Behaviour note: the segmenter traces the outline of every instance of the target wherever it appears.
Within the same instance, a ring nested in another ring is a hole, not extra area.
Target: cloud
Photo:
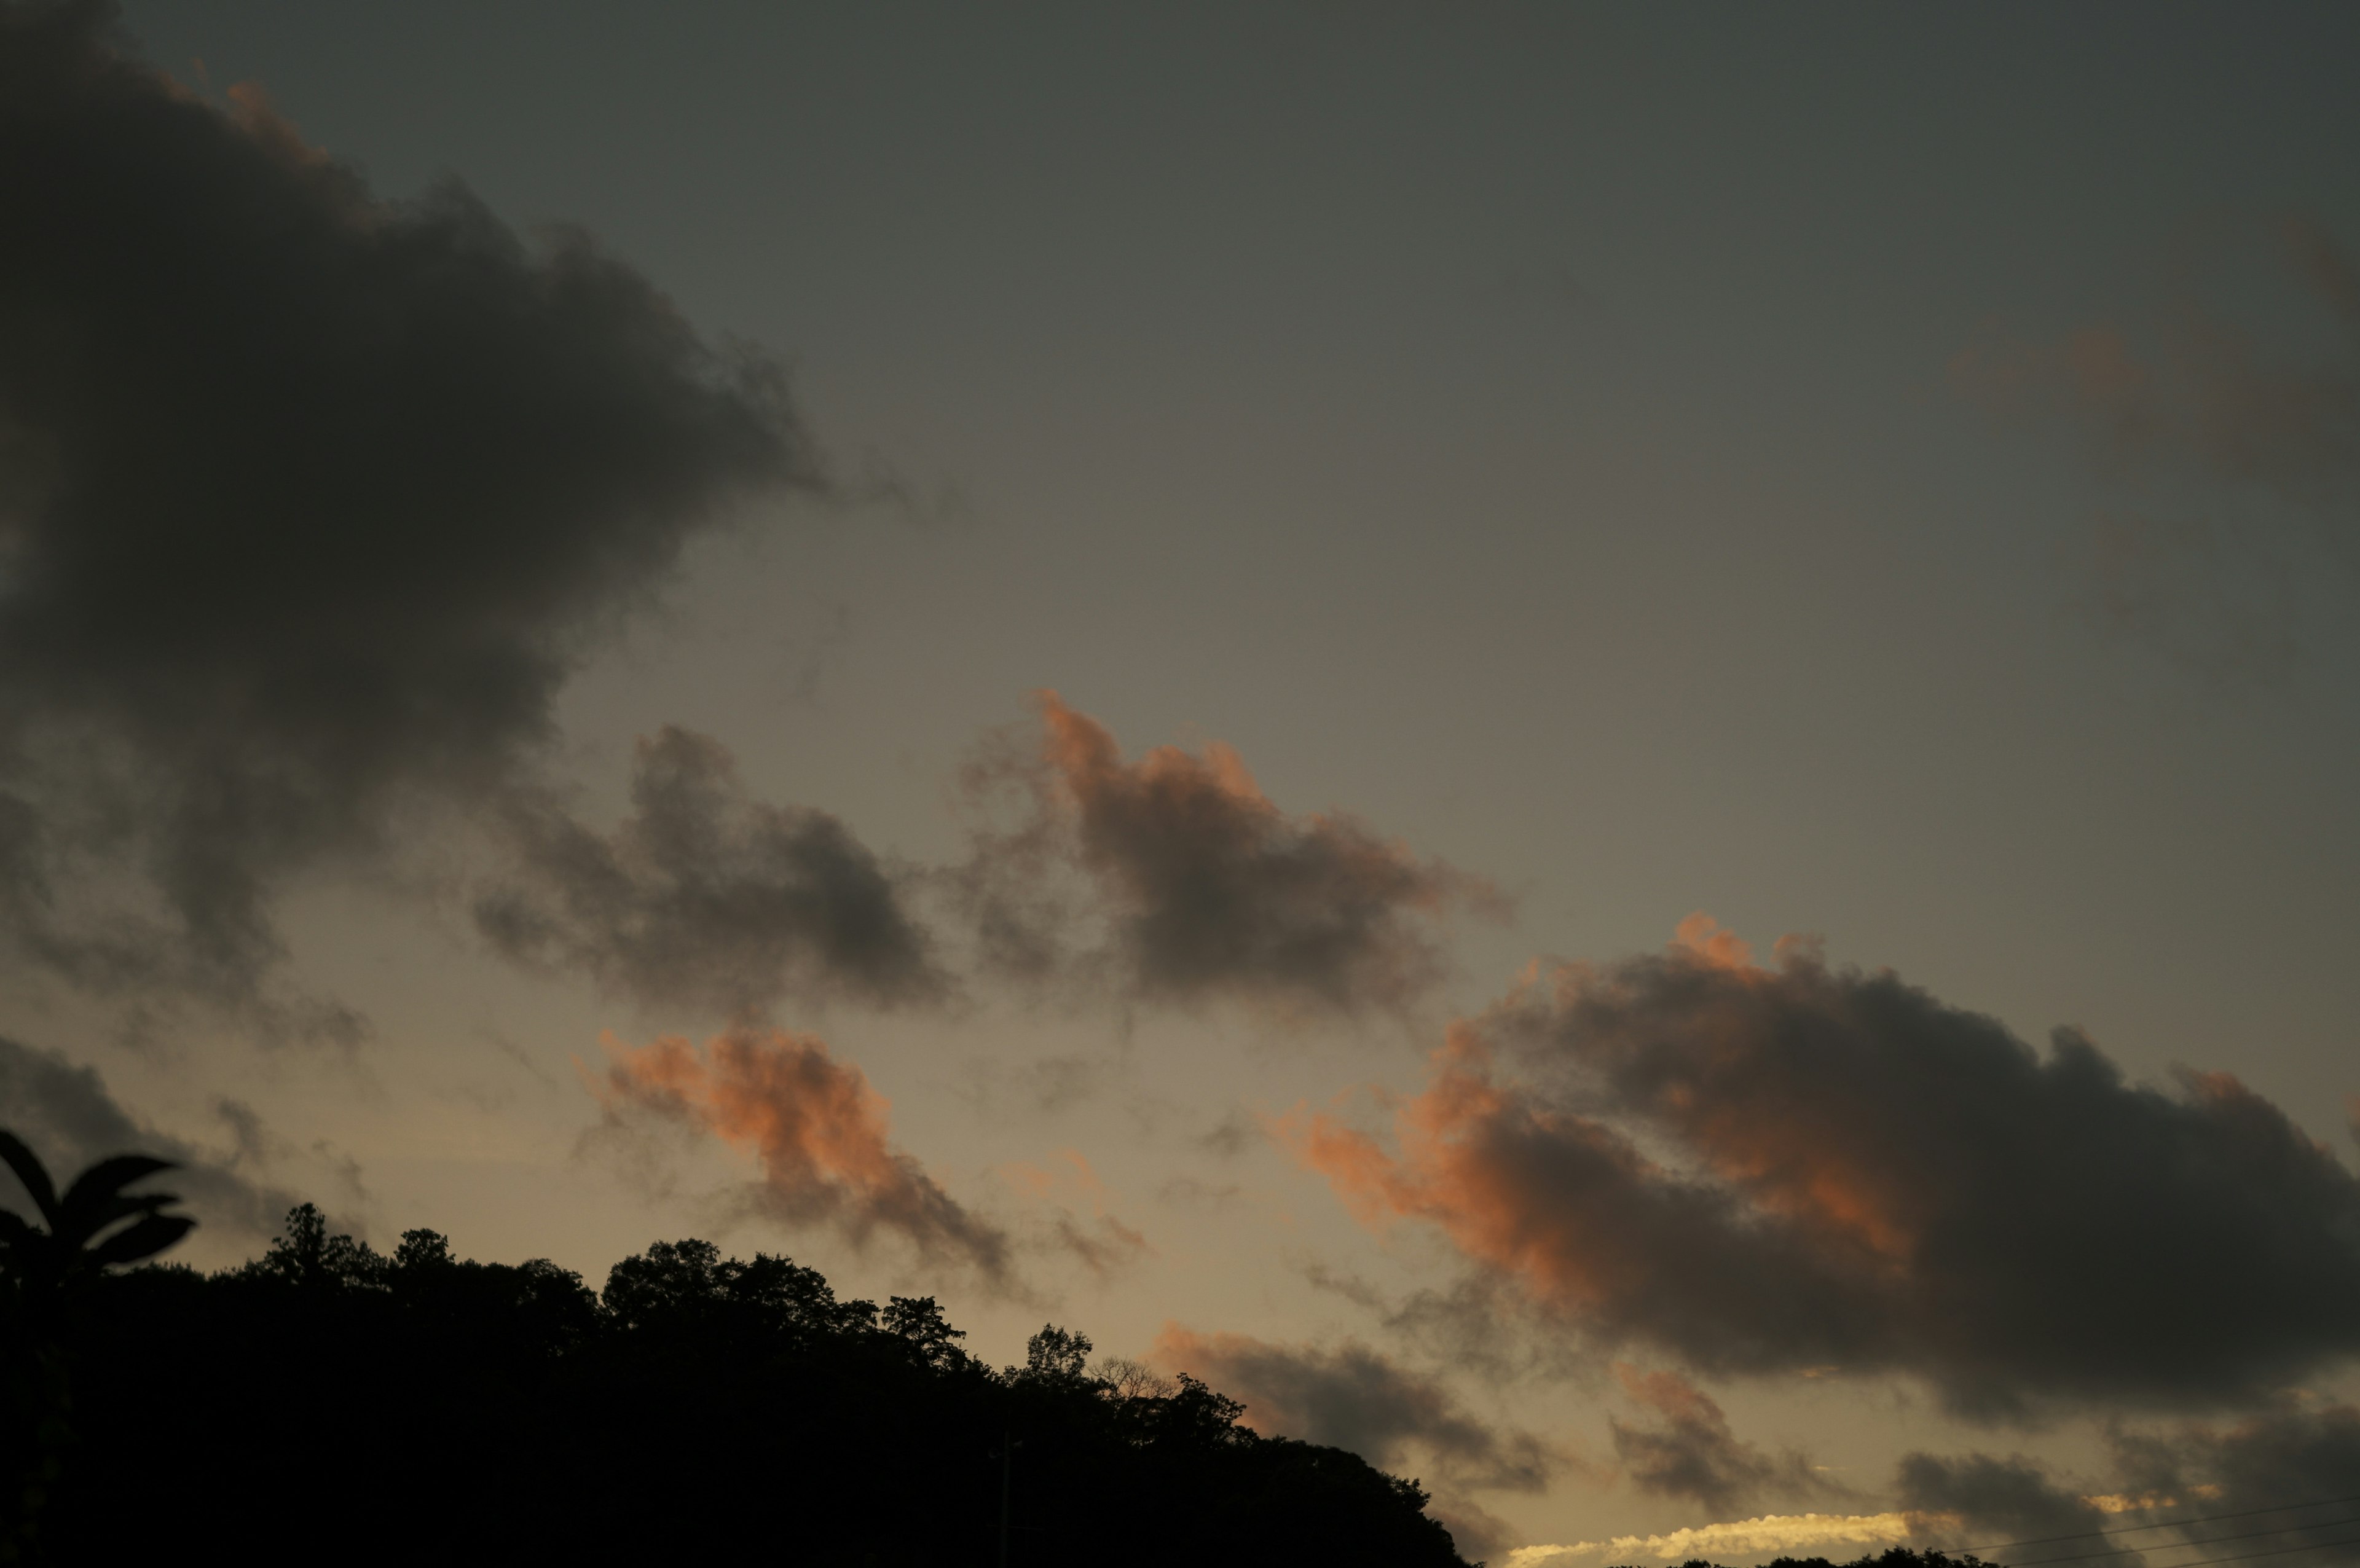
[[[1234,1334],[1203,1334],[1167,1322],[1155,1341],[1151,1356],[1161,1365],[1196,1375],[1247,1404],[1246,1421],[1262,1432],[1351,1450],[1382,1468],[1400,1468],[1414,1450],[1426,1454],[1446,1481],[1457,1486],[1539,1491],[1564,1459],[1530,1433],[1503,1431],[1474,1418],[1439,1382],[1402,1367],[1370,1347],[1350,1342],[1332,1349],[1284,1345]]]
[[[114,1099],[95,1069],[74,1065],[60,1054],[0,1037],[0,1107],[5,1107],[5,1124],[41,1157],[60,1191],[85,1168],[110,1156],[136,1152],[175,1161],[181,1167],[158,1179],[164,1188],[178,1193],[206,1232],[251,1239],[270,1237],[300,1197],[251,1176],[272,1158],[272,1139],[254,1110],[236,1100],[216,1100],[213,1109],[234,1144],[228,1154],[213,1152],[139,1121]],[[11,1175],[0,1169],[0,1187],[8,1205],[29,1216],[33,1205]]]
[[[1049,1245],[1074,1257],[1102,1284],[1156,1252],[1142,1233],[1110,1212],[1112,1193],[1080,1150],[1069,1148],[1055,1151],[1055,1167],[1044,1168],[1029,1161],[1016,1161],[1001,1168],[1002,1176],[1031,1201],[1054,1203],[1058,1209],[1048,1229]],[[1067,1193],[1090,1210],[1087,1220],[1077,1212]]]
[[[552,695],[590,649],[662,583],[689,538],[752,490],[819,481],[775,368],[752,356],[716,354],[647,280],[572,230],[524,243],[455,181],[397,203],[300,138],[251,89],[217,109],[130,57],[104,5],[8,4],[0,15],[0,931],[22,954],[83,986],[256,1007],[284,944],[269,915],[273,893],[306,866],[383,852],[405,811],[496,791],[550,735]],[[289,1026],[352,1036],[357,1020],[317,1008]]]
[[[1649,1425],[1635,1425],[1610,1416],[1612,1443],[1626,1475],[1642,1492],[1688,1498],[1722,1512],[1775,1486],[1789,1496],[1821,1489],[1818,1478],[1801,1454],[1773,1455],[1735,1437],[1720,1405],[1675,1371],[1644,1372],[1625,1362],[1614,1367],[1626,1396],[1656,1419]]]
[[[847,996],[883,1006],[941,998],[951,988],[902,896],[902,881],[830,814],[749,800],[728,753],[715,740],[672,725],[637,745],[629,816],[604,835],[583,825],[545,791],[516,796],[508,811],[508,835],[519,861],[514,877],[479,897],[474,910],[478,930],[508,958],[585,968],[608,989],[647,1007],[709,1007],[745,1018],[788,996]]]
[[[1109,1282],[1142,1258],[1153,1256],[1154,1250],[1142,1233],[1110,1214],[1098,1214],[1087,1222],[1068,1213],[1059,1214],[1051,1228],[1055,1246],[1076,1258],[1101,1283]]]
[[[2190,298],[2156,332],[2134,335],[2111,325],[2083,328],[2053,343],[2027,343],[1994,331],[1957,354],[1950,366],[1952,384],[1972,401],[2014,423],[2068,430],[2092,463],[2107,495],[2085,560],[2090,607],[2107,626],[2147,639],[2186,661],[2246,673],[2272,674],[2296,657],[2295,618],[2304,574],[2297,560],[2322,543],[2348,574],[2360,535],[2360,280],[2349,253],[2318,225],[2294,219],[2282,225],[2282,261],[2327,314],[2305,325],[2299,348],[2282,353]]]
[[[1520,1533],[1515,1527],[1464,1496],[1431,1497],[1426,1510],[1428,1516],[1444,1526],[1450,1537],[1453,1548],[1462,1562],[1482,1564],[1503,1558]]]
[[[608,1040],[609,1066],[590,1083],[613,1122],[637,1112],[673,1121],[752,1153],[762,1172],[750,1195],[761,1212],[792,1225],[827,1225],[860,1246],[881,1231],[900,1237],[927,1263],[971,1268],[995,1287],[1010,1283],[1010,1243],[1001,1230],[959,1205],[911,1157],[890,1147],[887,1104],[856,1067],[834,1061],[824,1043],[812,1036],[740,1028],[711,1039],[701,1054],[684,1038],[667,1036],[639,1049]]]
[[[1044,691],[1039,757],[1009,767],[1029,789],[1038,814],[1022,832],[985,842],[967,890],[995,967],[1041,979],[1059,970],[1058,927],[1070,907],[1044,889],[1057,867],[1078,865],[1111,930],[1098,961],[1110,965],[1130,996],[1185,1007],[1226,998],[1294,1013],[1349,1014],[1410,1002],[1446,973],[1436,931],[1455,909],[1502,910],[1503,898],[1484,880],[1413,854],[1341,812],[1288,816],[1262,794],[1234,749],[1214,742],[1199,755],[1164,746],[1128,764],[1107,728]]]
[[[1786,945],[1776,969],[1732,964],[1685,946],[1605,967],[1563,966],[1449,1035],[1425,1091],[1395,1105],[1393,1148],[1331,1114],[1298,1107],[1274,1129],[1367,1225],[1425,1222],[1596,1345],[1646,1345],[1710,1373],[1908,1372],[1928,1380],[1955,1411],[2000,1419],[2072,1400],[2187,1407],[2240,1401],[2360,1350],[2360,1181],[2271,1105],[2226,1074],[2183,1073],[2172,1092],[2131,1083],[2083,1034],[2060,1029],[2044,1055],[1988,1018],[1954,1008],[1892,975],[1828,967],[1808,946]]]
[[[1414,1349],[1420,1357],[1470,1374],[1494,1387],[1571,1379],[1596,1381],[1597,1362],[1565,1339],[1552,1315],[1536,1310],[1529,1297],[1503,1274],[1470,1270],[1438,1284],[1420,1286],[1395,1296],[1354,1273],[1336,1270],[1315,1258],[1299,1266],[1306,1283],[1373,1312],[1387,1334]]]
[[[2117,1432],[2113,1442],[2119,1495],[2179,1513],[2252,1515],[2235,1524],[2209,1525],[2175,1532],[2188,1541],[2215,1539],[2234,1529],[2246,1537],[2242,1550],[2289,1549],[2306,1544],[2345,1544],[2348,1557],[2360,1555],[2360,1506],[2289,1507],[2289,1502],[2353,1497],[2360,1472],[2360,1406],[2286,1395],[2270,1407],[2224,1427],[2193,1425],[2166,1432]],[[2154,1538],[2142,1536],[2141,1543],[2153,1551]]]
[[[2288,1395],[2225,1428],[2194,1424],[2160,1431],[2114,1425],[2106,1436],[2114,1468],[2103,1493],[2026,1456],[1907,1454],[1898,1469],[1897,1489],[1921,1536],[1932,1535],[2021,1558],[2010,1546],[2037,1547],[2044,1557],[2096,1552],[2135,1568],[2151,1555],[2206,1547],[2202,1556],[2283,1555],[2338,1546],[2360,1548],[2360,1509],[2348,1501],[2360,1471],[2360,1407]]]
[[[1577,1558],[1604,1556],[1612,1563],[1666,1563],[1746,1556],[1851,1556],[1852,1548],[1867,1549],[1901,1543],[1911,1536],[1910,1520],[1899,1512],[1866,1515],[1801,1514],[1763,1516],[1738,1521],[1720,1522],[1649,1536],[1630,1535],[1564,1544],[1530,1544],[1509,1552],[1507,1568],[1551,1568]]]
[[[1914,1534],[1961,1545],[1996,1548],[2005,1543],[2069,1539],[2106,1530],[2113,1521],[2108,1511],[2073,1487],[2060,1484],[2043,1465],[2018,1454],[2002,1457],[1980,1454],[1948,1458],[1916,1452],[1903,1457],[1896,1471],[1896,1491],[1903,1508],[1912,1519]],[[2135,1553],[2125,1561],[2126,1568],[2139,1568]]]

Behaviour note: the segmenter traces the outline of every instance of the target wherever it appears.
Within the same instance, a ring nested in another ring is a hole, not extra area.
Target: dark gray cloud
[[[1350,1450],[1383,1468],[1399,1469],[1416,1453],[1424,1454],[1445,1481],[1456,1486],[1539,1491],[1565,1461],[1562,1455],[1530,1433],[1500,1429],[1473,1416],[1440,1383],[1400,1366],[1369,1346],[1349,1342],[1333,1349],[1279,1345],[1233,1334],[1202,1334],[1168,1323],[1156,1340],[1153,1356],[1163,1365],[1197,1376],[1247,1404],[1246,1421],[1259,1430]]]
[[[1287,815],[1262,795],[1234,750],[1215,743],[1200,756],[1165,746],[1127,764],[1110,733],[1051,693],[1042,693],[1043,731],[1037,757],[991,757],[971,775],[980,788],[1016,779],[1035,809],[1030,822],[1008,835],[985,836],[962,885],[988,967],[1038,983],[1094,970],[1110,972],[1121,990],[1139,1000],[1188,1006],[1228,998],[1290,1014],[1349,1014],[1411,1002],[1448,973],[1438,938],[1449,915],[1464,909],[1498,916],[1507,901],[1483,879],[1412,853],[1348,815]],[[1106,941],[1075,953],[1071,926],[1100,921]],[[1059,875],[1078,868],[1085,888],[1060,887]]]
[[[94,1068],[74,1065],[60,1054],[0,1037],[0,1124],[22,1138],[40,1156],[60,1188],[89,1165],[115,1154],[139,1153],[176,1161],[182,1167],[158,1179],[158,1188],[176,1192],[205,1229],[250,1239],[270,1237],[300,1198],[257,1177],[273,1152],[273,1141],[256,1113],[237,1100],[217,1100],[213,1108],[233,1145],[228,1153],[216,1153],[140,1123],[113,1098]],[[0,1202],[29,1215],[30,1201],[13,1177],[0,1169]]]
[[[1797,1453],[1772,1454],[1735,1436],[1721,1406],[1686,1379],[1668,1370],[1644,1373],[1625,1364],[1617,1367],[1625,1393],[1649,1418],[1636,1424],[1609,1416],[1612,1444],[1625,1474],[1639,1490],[1656,1495],[1688,1497],[1721,1516],[1774,1489],[1784,1502],[1824,1488],[1807,1458]]]
[[[2278,312],[2303,322],[2296,336],[2237,323],[2191,291],[2169,315],[2144,332],[2092,325],[2053,343],[2025,343],[1994,331],[1952,361],[1952,380],[1967,397],[2015,424],[2067,430],[2092,463],[2105,497],[2083,558],[2087,606],[2103,626],[2147,640],[2187,663],[2240,676],[2276,675],[2299,656],[2303,600],[2322,559],[2347,589],[2360,562],[2360,269],[2334,236],[2310,222],[2291,219],[2280,227],[2278,288],[2289,273],[2310,297],[2311,310]]]
[[[1986,1547],[1994,1560],[2014,1563],[2092,1552],[2132,1568],[2162,1552],[2167,1562],[2256,1554],[2334,1563],[2360,1562],[2360,1506],[2350,1503],[2360,1471],[2360,1407],[2288,1398],[2224,1428],[2199,1424],[2160,1431],[2117,1427],[2109,1434],[2110,1473],[2103,1483],[2076,1479],[2025,1456],[1908,1454],[1898,1467],[1896,1490],[1920,1537],[1958,1546]]]
[[[2243,1543],[2202,1555],[2342,1542],[2340,1550],[2303,1555],[2303,1563],[2360,1563],[2360,1504],[2291,1508],[2286,1506],[2360,1495],[2360,1406],[2295,1397],[2225,1427],[2197,1426],[2166,1433],[2122,1432],[2114,1439],[2117,1494],[2125,1500],[2155,1503],[2166,1517],[2273,1511],[2240,1520],[2168,1532],[2184,1541],[2202,1541],[2235,1531],[2245,1534]]]
[[[2070,1537],[2092,1536],[2085,1544],[2095,1549],[2104,1543],[2093,1536],[2115,1521],[2081,1491],[2060,1481],[2044,1465],[2018,1454],[2002,1457],[1979,1453],[1950,1458],[1915,1452],[1903,1457],[1896,1473],[1896,1495],[1901,1508],[1911,1516],[1915,1534],[1958,1547],[1998,1548],[2017,1541],[2060,1541],[2055,1549],[2060,1555],[2072,1550]],[[2141,1560],[2135,1555],[2116,1560],[2136,1568]]]
[[[1830,968],[1803,950],[1764,970],[1716,943],[1546,977],[1451,1038],[1426,1093],[1398,1106],[1398,1153],[1331,1116],[1296,1114],[1281,1130],[1368,1220],[1426,1219],[1596,1345],[1646,1345],[1710,1372],[1910,1372],[1927,1378],[1954,1410],[1994,1419],[2081,1400],[2181,1408],[2244,1401],[2360,1350],[2360,1181],[2271,1105],[2225,1074],[2183,1073],[2171,1090],[2130,1083],[2088,1038],[2067,1029],[2038,1052],[1991,1018],[1952,1007],[1890,975]]]
[[[637,747],[630,815],[605,834],[585,827],[547,793],[518,794],[507,813],[507,836],[518,858],[514,877],[476,901],[477,928],[509,958],[585,968],[611,991],[649,1007],[690,1007],[752,1016],[788,994],[815,999],[839,996],[883,1005],[942,998],[951,986],[933,959],[928,937],[905,906],[902,881],[832,816],[815,811],[771,806],[748,798],[727,752],[712,739],[670,725]]]
[[[476,799],[508,781],[550,730],[552,696],[592,646],[662,583],[689,536],[751,489],[814,481],[814,466],[774,368],[710,350],[651,284],[573,231],[523,242],[456,182],[407,202],[377,198],[355,171],[308,146],[251,91],[216,108],[131,58],[104,5],[6,4],[0,14],[0,924],[20,952],[85,985],[252,1003],[282,943],[269,915],[272,892],[299,867],[381,848],[394,813],[422,800]],[[296,1024],[350,1034],[355,1021],[328,1014]]]

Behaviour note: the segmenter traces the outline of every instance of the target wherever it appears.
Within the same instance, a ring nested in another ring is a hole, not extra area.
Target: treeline
[[[337,1235],[306,1204],[260,1260],[208,1277],[180,1266],[82,1269],[62,1295],[23,1247],[8,1253],[10,1382],[11,1548],[21,1560],[71,1563],[169,1560],[200,1552],[246,1562],[574,1562],[986,1564],[1000,1551],[1004,1450],[1011,1568],[1076,1563],[1459,1565],[1448,1532],[1424,1514],[1425,1493],[1343,1451],[1258,1435],[1238,1423],[1242,1407],[1201,1383],[1119,1363],[1092,1369],[1088,1339],[1052,1326],[1032,1338],[1024,1367],[995,1369],[967,1352],[934,1299],[840,1300],[821,1274],[780,1257],[727,1258],[701,1240],[659,1244],[614,1266],[600,1291],[546,1260],[511,1266],[460,1260],[433,1231],[408,1231],[391,1258]],[[62,1304],[40,1321],[40,1290]]]
[[[125,1268],[186,1234],[167,1196],[123,1191],[169,1167],[134,1156],[102,1163],[60,1194],[23,1144],[0,1131],[0,1152],[33,1195],[42,1225],[0,1210],[0,1563],[101,1563],[216,1556],[246,1563],[672,1563],[718,1560],[867,1565],[997,1563],[1004,1533],[1009,1568],[1169,1564],[1464,1568],[1421,1489],[1340,1450],[1259,1435],[1239,1424],[1243,1407],[1200,1382],[1120,1361],[1092,1363],[1088,1338],[1051,1325],[1031,1339],[1024,1366],[997,1369],[970,1355],[934,1299],[840,1300],[822,1274],[781,1257],[726,1258],[703,1240],[660,1243],[613,1266],[601,1290],[544,1259],[511,1266],[457,1259],[439,1233],[407,1231],[390,1258],[330,1229],[314,1205],[298,1207],[263,1258],[210,1276],[173,1265]],[[1977,1561],[1895,1549],[1849,1568],[1983,1568]],[[1834,1568],[1825,1558],[1781,1559],[1766,1568]]]

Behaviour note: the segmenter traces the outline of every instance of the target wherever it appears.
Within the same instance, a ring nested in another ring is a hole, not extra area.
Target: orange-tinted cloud
[[[1775,969],[1733,967],[1705,941],[1604,968],[1569,967],[1535,980],[1479,1020],[1454,1027],[1422,1093],[1394,1103],[1391,1138],[1301,1107],[1273,1128],[1365,1224],[1423,1223],[1601,1345],[1649,1345],[1709,1370],[1905,1369],[1925,1375],[1960,1409],[1992,1415],[2074,1396],[2193,1402],[2240,1397],[2360,1349],[2360,1181],[2271,1105],[2226,1074],[2187,1075],[2175,1094],[2130,1084],[2084,1036],[2060,1029],[2043,1056],[1987,1018],[1955,1009],[1887,975],[1830,969],[1806,945],[1786,947]]]
[[[737,1029],[711,1040],[701,1053],[682,1037],[667,1036],[637,1049],[609,1040],[610,1065],[592,1084],[611,1114],[639,1109],[688,1124],[756,1157],[762,1172],[755,1192],[765,1210],[792,1224],[828,1224],[864,1244],[880,1229],[901,1236],[930,1261],[971,1265],[992,1282],[1007,1281],[1010,1243],[998,1228],[962,1207],[888,1138],[889,1104],[854,1066],[836,1062],[819,1039],[776,1030]]]
[[[1685,917],[1675,929],[1675,945],[1705,961],[1727,969],[1743,970],[1754,967],[1751,945],[1734,932],[1721,927],[1715,918],[1700,910]]]
[[[1293,1010],[1340,1012],[1403,1004],[1428,987],[1445,970],[1437,938],[1443,920],[1458,909],[1502,909],[1502,897],[1483,880],[1414,854],[1344,813],[1286,814],[1265,796],[1234,749],[1216,742],[1196,754],[1167,745],[1128,763],[1105,726],[1044,691],[1041,751],[1032,779],[1041,819],[1031,831],[1003,844],[1003,877],[1037,877],[1050,860],[1079,866],[1112,931],[1102,954],[1133,996],[1185,1005],[1224,996]],[[1038,972],[1049,967],[1044,939],[1001,932],[999,944]],[[1003,915],[1022,900],[1001,896],[990,907]]]
[[[1827,1271],[1790,1265],[1807,1259],[1786,1236],[1750,1224],[1736,1199],[1716,1185],[1683,1178],[1644,1156],[1623,1134],[1602,1121],[1551,1106],[1525,1089],[1496,1082],[1490,1047],[1474,1026],[1460,1024],[1436,1056],[1427,1089],[1395,1105],[1393,1150],[1335,1116],[1298,1110],[1276,1120],[1273,1130],[1307,1166],[1326,1175],[1342,1201],[1365,1224],[1379,1227],[1405,1218],[1435,1224],[1468,1258],[1522,1281],[1535,1298],[1616,1340],[1670,1334],[1709,1352],[1733,1303],[1715,1304],[1738,1269],[1748,1276],[1751,1309],[1788,1328],[1816,1365],[1838,1359],[1874,1329],[1873,1317],[1850,1302],[1842,1279]],[[1774,1351],[1741,1331],[1730,1350],[1740,1364]]]

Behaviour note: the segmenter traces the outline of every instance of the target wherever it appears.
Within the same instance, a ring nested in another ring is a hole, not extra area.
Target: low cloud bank
[[[1782,1556],[1824,1556],[1841,1561],[1907,1541],[1912,1532],[1909,1519],[1899,1512],[1865,1515],[1805,1514],[1761,1516],[1744,1520],[1710,1524],[1654,1535],[1633,1535],[1561,1544],[1529,1544],[1513,1549],[1507,1556],[1508,1568],[1568,1568],[1579,1562],[1601,1559],[1612,1563],[1763,1560]]]

